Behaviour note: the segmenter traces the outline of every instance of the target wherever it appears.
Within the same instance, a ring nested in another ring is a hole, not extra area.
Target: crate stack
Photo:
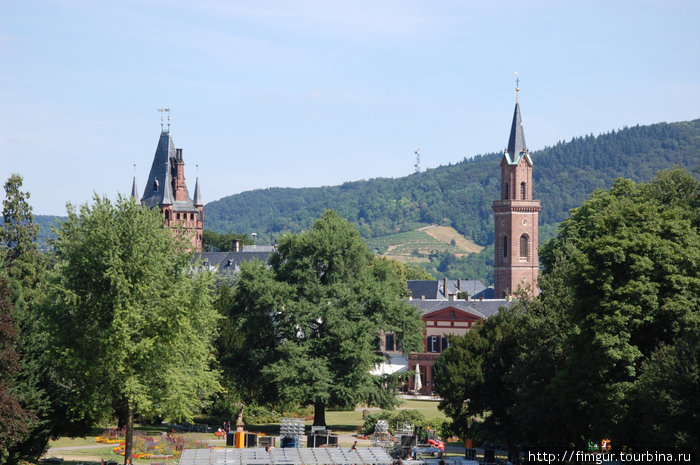
[[[299,447],[300,444],[303,444],[303,440],[305,433],[305,429],[304,420],[301,418],[295,418],[285,417],[281,419],[280,430],[280,439],[282,446],[294,444],[292,447]]]

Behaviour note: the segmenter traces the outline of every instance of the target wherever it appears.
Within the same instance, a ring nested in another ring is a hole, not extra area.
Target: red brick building
[[[492,208],[495,215],[495,243],[494,286],[496,298],[503,298],[514,293],[519,287],[530,288],[530,293],[536,295],[538,291],[537,282],[539,265],[538,254],[538,214],[541,208],[539,200],[532,200],[533,192],[532,170],[533,164],[525,143],[524,132],[522,126],[519,104],[517,98],[508,145],[501,160],[501,198],[493,202]]]
[[[204,224],[203,205],[199,183],[197,178],[194,191],[194,200],[190,197],[185,180],[183,152],[181,148],[175,148],[169,128],[162,130],[156,150],[146,186],[141,200],[141,204],[150,208],[157,207],[161,209],[166,225],[186,234],[190,237],[193,251],[198,252],[202,249],[203,228]],[[136,196],[135,179],[132,191],[132,196]]]

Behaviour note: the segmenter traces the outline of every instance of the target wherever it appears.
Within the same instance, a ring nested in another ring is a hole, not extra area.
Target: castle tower
[[[526,288],[529,284],[532,295],[537,295],[539,291],[537,285],[539,263],[538,256],[538,214],[541,208],[539,200],[532,200],[532,171],[533,165],[526,146],[521,120],[519,103],[516,96],[516,102],[509,140],[501,162],[501,199],[494,201],[492,206],[495,216],[495,251],[494,274],[495,298],[503,298],[512,294],[520,287]]]
[[[195,201],[190,197],[185,183],[183,151],[175,148],[170,132],[168,123],[168,130],[162,130],[143,196],[140,203],[149,208],[157,207],[161,209],[166,225],[191,236],[192,250],[199,253],[202,248],[203,227],[204,221],[203,210],[198,177],[195,189]]]

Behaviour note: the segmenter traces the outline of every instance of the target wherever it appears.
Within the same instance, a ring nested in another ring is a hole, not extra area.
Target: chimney
[[[449,278],[445,277],[443,279],[443,294],[446,300],[448,297],[448,279]]]
[[[447,300],[452,301],[454,301],[456,296],[454,295],[456,294],[449,294],[449,299]]]
[[[239,252],[240,245],[240,241],[238,239],[234,239],[233,244],[233,252]]]
[[[458,293],[462,291],[462,279],[458,277],[457,284]]]

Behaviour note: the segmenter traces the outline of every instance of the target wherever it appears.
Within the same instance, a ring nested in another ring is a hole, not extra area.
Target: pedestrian
[[[357,446],[358,442],[359,441],[355,440],[351,448],[351,450],[357,450]]]

